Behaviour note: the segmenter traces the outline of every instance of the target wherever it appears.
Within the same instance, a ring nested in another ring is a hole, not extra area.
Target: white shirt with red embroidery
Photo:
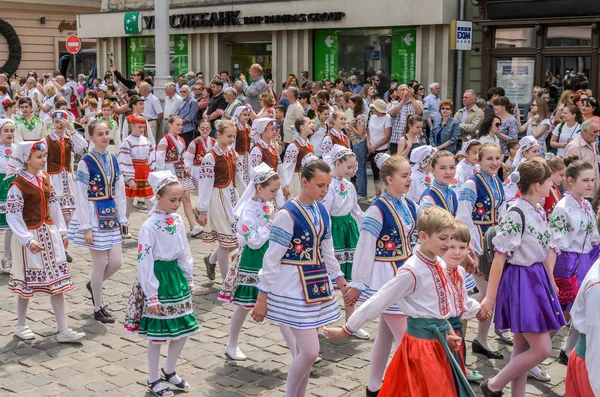
[[[344,216],[351,213],[357,224],[360,224],[364,215],[363,211],[358,204],[357,194],[354,186],[351,182],[344,178],[333,177],[327,194],[322,202],[325,207],[331,216]]]
[[[251,198],[245,205],[242,213],[237,223],[237,236],[240,249],[247,245],[251,249],[256,250],[262,247],[269,239],[271,225],[274,214],[274,208],[273,204],[259,199]]]
[[[151,170],[155,170],[155,151],[154,146],[146,137],[129,134],[124,140],[121,146],[118,158],[120,169],[124,177],[126,183],[134,178],[135,173],[133,165],[133,160],[147,160]]]
[[[459,266],[453,269],[448,266],[445,266],[446,275],[454,292],[454,295],[456,299],[455,304],[459,316],[461,316],[461,320],[469,320],[475,318],[479,310],[480,304],[479,302],[469,296],[466,288],[465,279],[466,273],[463,267]]]
[[[458,197],[463,184],[476,173],[478,172],[480,168],[479,165],[469,163],[466,159],[462,159],[457,165],[456,172],[456,178],[457,182],[456,186],[454,190]]]
[[[420,202],[421,197],[427,188],[429,188],[433,182],[434,177],[430,174],[420,169],[416,169],[418,170],[413,171],[411,176],[412,180],[409,191],[406,195],[406,197],[411,199],[416,202]]]

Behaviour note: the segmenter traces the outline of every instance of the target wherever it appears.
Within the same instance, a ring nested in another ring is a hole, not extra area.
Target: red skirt
[[[378,397],[457,397],[457,393],[451,365],[441,344],[435,339],[429,340],[417,338],[405,333],[399,346],[385,374],[384,381]]]
[[[593,397],[595,396],[589,381],[587,368],[585,360],[578,356],[574,350],[570,355],[569,359],[566,377],[566,397]]]
[[[150,198],[154,196],[152,189],[148,181],[149,174],[151,170],[148,164],[147,160],[133,160],[134,174],[134,181],[136,185],[135,189],[131,189],[128,184],[125,184],[125,192],[127,198]]]

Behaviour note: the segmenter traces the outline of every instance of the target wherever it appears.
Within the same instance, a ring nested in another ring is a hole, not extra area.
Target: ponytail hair
[[[406,135],[410,129],[410,127],[414,126],[416,123],[421,122],[423,121],[422,117],[418,115],[414,114],[410,114],[409,116],[408,114],[406,121],[406,125],[404,129],[403,134]]]

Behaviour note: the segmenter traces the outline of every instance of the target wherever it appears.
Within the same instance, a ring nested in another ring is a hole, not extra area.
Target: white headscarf
[[[155,196],[151,200],[153,205],[149,212],[152,213],[158,209],[158,202],[156,197],[162,188],[170,183],[174,182],[178,182],[177,177],[167,170],[151,172],[150,171],[148,179],[150,185]]]
[[[9,160],[7,164],[7,170],[5,180],[9,178],[18,174],[18,173],[26,168],[26,163],[32,153],[42,150],[47,152],[47,147],[46,142],[42,140],[43,141],[28,141],[19,143],[16,147],[16,149],[13,155]]]
[[[272,177],[277,174],[270,166],[263,162],[261,164],[254,168],[254,172],[251,180],[244,191],[244,192],[234,208],[233,213],[235,216],[239,218],[243,212],[246,205],[256,193],[256,185],[262,183],[266,181]]]
[[[473,144],[477,143],[479,144],[480,142],[476,139],[472,139],[462,144],[461,151],[465,153],[465,155]]]
[[[520,146],[515,156],[513,163],[514,168],[517,169],[520,164],[524,159],[523,152],[529,150],[533,147],[539,144],[537,140],[532,136],[524,136],[519,142]]]
[[[417,148],[412,151],[410,158],[410,162],[414,164],[412,167],[412,171],[416,171],[426,165],[430,161],[432,157],[438,150],[428,145],[424,145]]]
[[[347,155],[354,155],[354,152],[350,149],[344,146],[336,144],[332,148],[328,153],[323,156],[323,160],[331,167],[333,168],[336,161],[340,160],[342,158]]]
[[[15,126],[15,124],[13,120],[12,119],[4,118],[5,119],[0,119],[0,129],[5,125],[3,124],[9,123],[13,125],[14,128]]]
[[[301,164],[303,168],[307,166],[308,166],[308,164],[312,163],[312,162],[320,160],[316,155],[313,154],[309,154],[305,156],[302,161]]]
[[[253,109],[250,106],[246,105],[242,105],[237,107],[232,116],[232,117],[231,121],[241,130],[245,127],[239,123],[239,117],[242,112],[249,112]]]
[[[375,156],[375,161],[376,165],[380,170],[384,164],[391,156],[387,153],[380,153]]]
[[[269,125],[272,123],[276,123],[276,119],[266,118],[257,118],[252,122],[252,126],[250,135],[253,140],[257,143],[260,138],[260,136],[264,131],[267,127]]]

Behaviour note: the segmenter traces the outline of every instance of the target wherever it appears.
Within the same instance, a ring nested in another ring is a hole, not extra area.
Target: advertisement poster
[[[315,81],[326,79],[333,81],[338,77],[338,40],[336,30],[331,29],[315,30],[314,43],[314,65]]]
[[[506,97],[510,100],[512,104],[523,104],[529,102],[534,84],[535,64],[535,59],[524,59],[520,59],[500,60],[496,60],[496,86],[505,88]]]
[[[416,28],[412,27],[404,27],[402,28],[394,28],[392,35],[392,58],[391,79],[397,79],[400,83],[405,83],[416,78]]]

